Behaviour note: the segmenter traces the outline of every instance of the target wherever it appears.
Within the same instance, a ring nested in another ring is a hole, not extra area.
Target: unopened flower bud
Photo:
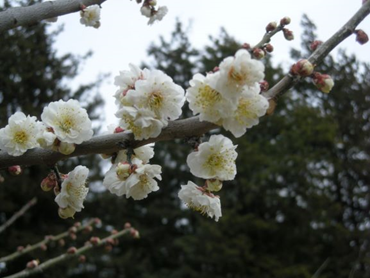
[[[89,225],[90,226],[86,226],[83,231],[83,233],[87,234],[88,233],[92,232],[93,231],[93,227]]]
[[[246,43],[243,43],[241,47],[242,49],[246,49],[247,50],[251,49],[251,48],[250,44]]]
[[[58,148],[58,151],[63,154],[66,155],[68,155],[74,152],[76,147],[75,148],[75,144],[71,143],[63,142],[61,142]]]
[[[265,57],[265,52],[261,49],[259,48],[255,48],[253,51],[253,56],[257,59],[261,59]]]
[[[114,245],[114,243],[115,243],[113,238],[107,238],[106,240],[106,244],[109,245]]]
[[[318,46],[320,46],[323,42],[319,40],[317,40],[313,41],[310,45],[310,47],[311,51],[315,51],[316,50]]]
[[[40,248],[42,251],[46,251],[47,249],[47,245],[46,244],[42,244],[41,246],[40,244]]]
[[[60,247],[64,247],[65,245],[65,240],[64,239],[60,239],[59,238],[58,243]]]
[[[8,167],[8,171],[11,175],[16,176],[20,175],[22,172],[21,166],[17,165],[12,166]]]
[[[126,131],[124,129],[120,127],[116,127],[114,131],[114,133],[120,133]]]
[[[74,233],[69,233],[69,237],[73,240],[76,240],[77,239],[77,235]]]
[[[77,228],[81,227],[81,222],[76,222],[76,224],[75,222],[73,226]]]
[[[77,250],[77,248],[72,246],[73,247],[68,248],[67,253],[70,254],[76,254]]]
[[[18,252],[22,252],[24,250],[24,246],[18,246],[17,249]]]
[[[136,229],[132,228],[130,232],[131,236],[136,239],[140,238],[140,234],[139,233]]]
[[[309,76],[313,73],[314,67],[307,59],[303,59],[301,60],[300,60],[295,64],[291,67],[290,73],[293,75],[297,75],[302,77],[306,77]]]
[[[69,228],[68,232],[71,233],[77,233],[77,228],[74,226],[73,226]]]
[[[117,234],[119,232],[115,229],[114,228],[111,232],[112,235]]]
[[[289,41],[294,40],[294,36],[292,31],[286,28],[283,28],[283,32],[285,39]]]
[[[126,229],[131,228],[131,224],[128,222],[127,221],[124,225],[124,229]]]
[[[329,93],[333,87],[334,86],[334,82],[330,75],[326,74],[322,74],[318,72],[314,72],[312,80],[315,86],[320,90],[325,93]]]
[[[127,162],[121,163],[121,162],[117,164],[116,171],[117,176],[120,180],[124,181],[130,176],[132,172],[131,171],[131,165]]]
[[[91,237],[90,239],[90,243],[96,246],[101,242],[99,241],[101,241],[99,237]]]
[[[57,178],[55,174],[53,173],[49,173],[47,177],[43,179],[40,186],[43,191],[47,192],[51,190],[55,187],[58,186]]]
[[[70,207],[66,207],[68,208],[59,208],[58,213],[60,218],[65,219],[69,218],[71,217],[72,219],[76,211],[72,208]]]
[[[155,0],[150,0],[147,2],[150,6],[154,6],[153,7],[157,5],[157,1]]]
[[[27,269],[33,269],[37,267],[39,265],[39,261],[37,260],[31,260],[33,261],[29,261],[26,266]]]
[[[356,41],[362,45],[368,42],[369,40],[368,35],[362,30],[360,29],[355,31],[356,37]]]
[[[85,263],[86,261],[86,256],[84,255],[80,255],[78,259],[79,262],[81,263]]]
[[[211,192],[217,192],[221,190],[222,188],[222,181],[215,179],[208,179],[210,180],[206,180],[205,185],[206,189]]]
[[[280,25],[282,26],[289,25],[291,22],[291,18],[289,17],[285,17],[280,20]]]
[[[269,53],[273,52],[274,49],[272,45],[270,44],[266,44],[265,46],[265,50]]]
[[[277,22],[271,22],[266,26],[265,30],[266,28],[266,32],[270,32],[275,30],[277,27]]]
[[[100,218],[94,218],[93,221],[94,219],[94,224],[97,226],[101,225],[101,221],[102,222]]]
[[[260,82],[259,81],[261,91],[264,92],[268,91],[269,87],[269,83],[265,80],[264,80]]]

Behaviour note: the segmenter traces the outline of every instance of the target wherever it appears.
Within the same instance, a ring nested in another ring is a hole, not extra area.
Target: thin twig
[[[31,207],[37,203],[37,198],[35,197],[28,202],[17,212],[7,221],[2,225],[0,227],[0,233],[1,233],[5,230],[11,225],[20,217],[24,215]]]
[[[133,228],[127,228],[115,234],[109,236],[103,239],[98,243],[94,245],[92,244],[87,244],[84,246],[78,249],[77,250],[74,254],[68,254],[66,253],[54,258],[47,261],[41,264],[33,269],[26,269],[22,271],[12,275],[3,278],[18,278],[27,277],[36,274],[41,273],[45,270],[51,267],[73,258],[77,258],[79,256],[96,247],[102,246],[103,245],[107,243],[112,239],[116,239],[122,236],[131,232]]]
[[[319,268],[312,277],[313,278],[319,278],[319,276],[325,268],[326,268],[330,261],[330,258],[328,257]]]
[[[15,259],[23,255],[41,247],[42,246],[47,244],[51,242],[56,242],[65,237],[69,236],[70,233],[71,232],[67,231],[54,236],[45,236],[44,240],[41,241],[35,244],[27,246],[22,250],[17,251],[11,254],[4,257],[0,258],[0,263],[5,262],[7,262]],[[93,219],[92,219],[85,224],[78,227],[76,227],[76,231],[78,232],[93,224],[95,220]]]

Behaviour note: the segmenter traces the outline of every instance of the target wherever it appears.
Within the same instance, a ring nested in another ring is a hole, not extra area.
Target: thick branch
[[[192,118],[170,122],[168,127],[166,127],[158,137],[136,142],[133,138],[132,134],[125,134],[121,133],[102,136],[97,136],[77,146],[75,151],[71,155],[66,155],[56,152],[39,148],[33,149],[28,151],[20,157],[10,156],[5,151],[0,151],[0,169],[15,165],[25,166],[34,165],[45,165],[52,166],[57,162],[66,158],[90,154],[108,154],[116,152],[123,148],[120,143],[125,143],[129,142],[130,146],[135,148],[149,143],[161,141],[168,141],[177,138],[183,138],[195,136],[200,136],[212,129],[217,128],[217,126],[211,123],[199,121],[198,117],[192,117]]]
[[[35,197],[29,201],[17,212],[7,221],[2,225],[0,227],[0,233],[1,233],[6,229],[20,217],[25,214],[27,210],[28,210],[34,205],[37,203],[37,198]],[[0,260],[1,262],[1,258]]]
[[[1,32],[20,26],[25,26],[35,24],[43,20],[67,14],[77,12],[81,10],[81,5],[89,6],[95,4],[100,5],[107,0],[58,0],[56,1],[49,1],[35,4],[30,6],[22,7],[16,7],[10,8],[4,11],[0,12],[0,32]]]
[[[316,50],[308,59],[312,64],[316,65],[320,64],[327,55],[337,46],[354,32],[356,28],[363,19],[369,15],[370,11],[370,1],[367,1],[349,21],[330,38],[316,49]],[[294,78],[288,74],[282,79],[273,87],[269,91],[264,94],[267,98],[277,98],[286,92],[296,84],[301,79],[294,77]]]

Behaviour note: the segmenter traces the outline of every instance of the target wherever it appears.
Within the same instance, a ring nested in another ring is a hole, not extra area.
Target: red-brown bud
[[[247,50],[251,49],[251,48],[250,44],[246,43],[243,43],[241,47],[242,49],[246,49]]]
[[[77,248],[75,247],[70,247],[69,249],[68,247],[67,253],[70,254],[76,254],[77,250]]]
[[[293,75],[297,75],[302,77],[306,77],[311,75],[313,73],[314,67],[307,59],[302,59],[292,66],[290,72]]]
[[[265,30],[266,28],[266,32],[270,32],[275,30],[277,27],[277,22],[271,22],[266,26]]]
[[[264,92],[268,91],[269,87],[269,83],[265,80],[264,80],[260,82],[259,81],[260,87],[262,92]]]
[[[362,45],[368,42],[369,40],[368,36],[363,30],[359,29],[357,30],[355,30],[356,37],[356,41]]]
[[[320,90],[325,93],[329,93],[333,87],[334,86],[334,82],[330,75],[326,74],[322,74],[318,72],[314,72],[313,75],[312,80],[315,86]]]
[[[280,20],[280,25],[283,26],[288,25],[292,22],[291,21],[290,17],[285,17]]]
[[[283,28],[283,32],[285,39],[289,41],[294,40],[294,35],[292,31],[286,28]]]
[[[116,127],[114,131],[114,133],[120,133],[126,131],[124,129],[120,127]]]
[[[131,228],[131,224],[128,222],[127,221],[124,225],[124,229],[126,229]]]
[[[310,45],[310,49],[311,51],[315,51],[323,42],[319,40],[317,40],[313,41]]]
[[[253,56],[257,59],[261,59],[265,57],[265,53],[264,50],[263,50],[259,48],[255,48],[253,51]]]
[[[17,165],[12,166],[8,167],[8,171],[11,175],[16,176],[20,175],[22,172],[21,166]]]
[[[100,242],[101,241],[99,237],[91,237],[90,239],[90,243],[94,245],[95,246],[99,244]]]
[[[274,48],[271,44],[266,44],[265,47],[266,52],[270,53],[273,52]]]
[[[47,177],[42,180],[41,185],[41,189],[46,192],[50,191],[51,190],[55,187],[58,186],[57,178],[55,174],[56,173],[49,173]]]

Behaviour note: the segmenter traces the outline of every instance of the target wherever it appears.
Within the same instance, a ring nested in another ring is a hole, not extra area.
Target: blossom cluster
[[[119,109],[116,115],[120,120],[120,126],[127,131],[131,131],[134,135],[135,139],[138,140],[157,137],[160,133],[162,129],[168,125],[168,121],[178,119],[182,112],[181,108],[185,102],[184,91],[179,85],[176,85],[170,77],[161,71],[155,70],[141,69],[134,65],[130,64],[130,70],[126,71],[121,71],[119,76],[115,77],[115,83],[119,88],[115,95],[117,105]]]
[[[49,148],[67,155],[71,153],[75,150],[75,144],[80,144],[84,141],[91,139],[93,135],[92,124],[87,114],[86,110],[82,108],[77,100],[70,99],[66,102],[62,100],[50,103],[47,107],[45,107],[41,116],[42,121],[38,121],[36,117],[32,116],[27,116],[22,112],[17,112],[10,117],[7,126],[0,129],[0,149],[5,151],[10,155],[15,156],[19,156],[23,154],[28,150],[38,147]]]
[[[221,135],[212,135],[208,142],[201,143],[196,151],[189,154],[187,158],[187,163],[193,175],[200,178],[206,179],[205,185],[201,187],[190,181],[186,185],[182,185],[178,195],[181,200],[190,208],[203,214],[206,214],[217,221],[222,216],[221,209],[221,204],[219,196],[213,194],[212,192],[217,192],[222,189],[222,181],[234,180],[236,173],[236,168],[235,161],[237,157],[236,146],[233,145],[231,140]]]
[[[205,76],[201,74],[196,74],[190,82],[190,88],[187,89],[186,98],[189,102],[189,106],[195,115],[199,114],[200,120],[214,123],[222,126],[236,137],[240,137],[250,128],[259,123],[259,117],[265,115],[268,107],[268,102],[266,98],[260,94],[260,83],[264,77],[264,65],[259,61],[253,59],[247,50],[241,48],[234,57],[228,57],[223,60],[219,66],[216,72],[209,73]]]
[[[113,164],[105,176],[103,184],[110,192],[119,196],[125,195],[128,198],[132,198],[135,200],[141,200],[147,197],[149,193],[159,190],[157,180],[161,180],[161,166],[149,164],[149,160],[154,156],[153,145],[147,145],[134,149],[131,154],[129,150],[123,150],[118,152],[112,160]]]

